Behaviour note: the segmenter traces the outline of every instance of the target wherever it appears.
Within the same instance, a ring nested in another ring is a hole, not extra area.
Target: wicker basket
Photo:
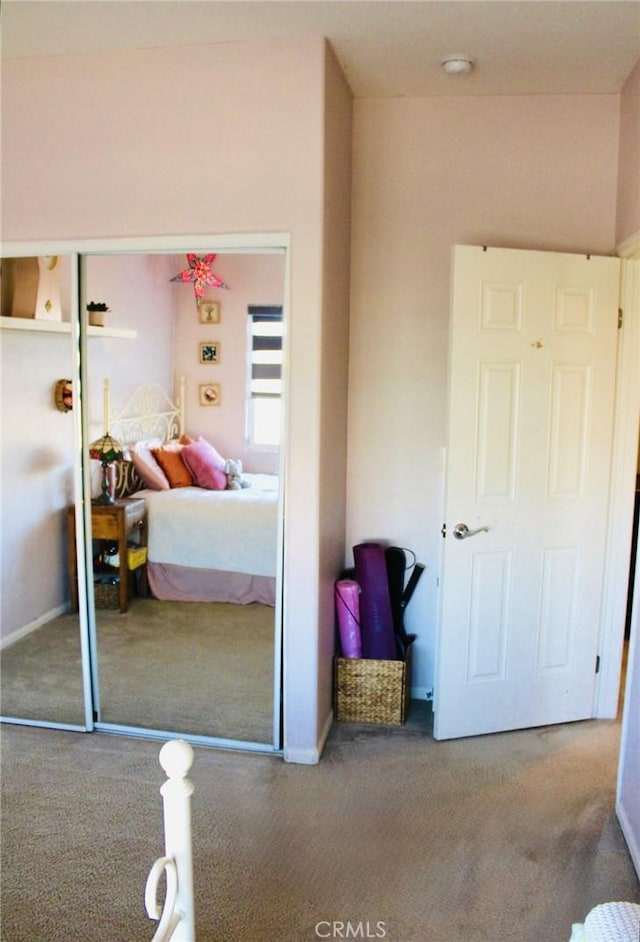
[[[410,697],[411,677],[411,644],[404,661],[398,660],[349,659],[336,656],[334,670],[335,716],[336,721],[395,725],[402,725],[405,721]]]
[[[94,584],[94,591],[95,607],[98,609],[118,609],[120,604],[119,599],[119,583],[102,582],[96,581]]]

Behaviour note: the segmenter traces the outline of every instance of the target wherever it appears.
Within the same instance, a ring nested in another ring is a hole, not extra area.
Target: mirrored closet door
[[[189,255],[179,239],[168,246],[110,243],[110,250],[51,256],[15,251],[2,264],[2,716],[7,721],[153,735],[177,734],[212,743],[263,750],[280,749],[282,497],[281,462],[284,397],[283,391],[285,248],[270,242],[253,251],[240,240],[235,249]]]
[[[75,555],[75,531],[68,528],[69,514],[79,494],[80,418],[74,396],[78,367],[76,326],[71,323],[75,283],[75,256],[30,256],[2,258],[1,380],[2,442],[1,487],[2,540],[1,695],[2,716],[20,721],[35,721],[77,728],[85,726],[87,711],[84,685],[87,677],[78,609],[70,604],[70,552]]]
[[[224,742],[279,748],[280,618],[282,366],[285,252],[218,251],[214,253],[140,252],[89,253],[82,258],[82,297],[97,315],[85,357],[86,417],[85,440],[90,461],[92,610],[96,727],[132,728],[202,736]]]

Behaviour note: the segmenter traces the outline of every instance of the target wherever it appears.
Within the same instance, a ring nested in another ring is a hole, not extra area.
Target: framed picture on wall
[[[220,308],[220,302],[215,300],[204,300],[204,299],[197,302],[200,323],[208,324],[219,323],[221,315]]]
[[[216,364],[220,362],[221,351],[219,342],[210,341],[208,342],[201,342],[199,345],[199,362],[202,364]]]
[[[213,382],[208,384],[199,384],[199,403],[203,406],[219,406],[221,402],[221,385]]]

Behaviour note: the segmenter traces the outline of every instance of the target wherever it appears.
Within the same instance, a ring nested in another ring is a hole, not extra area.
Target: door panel
[[[618,297],[618,261],[614,259],[462,246],[455,248],[450,367],[450,398],[441,615],[435,697],[435,736],[448,738],[591,717],[599,624],[607,514],[614,397]],[[460,540],[452,536],[455,525],[463,522],[472,530],[489,528]]]
[[[248,351],[248,300],[281,301],[284,294],[285,258],[283,251],[238,253],[221,251],[216,264],[234,290],[227,292],[215,325],[202,324],[191,285],[174,285],[170,278],[185,258],[167,253],[93,253],[82,258],[85,275],[85,298],[108,298],[112,327],[134,331],[134,338],[115,341],[94,335],[86,359],[89,442],[104,431],[104,378],[110,378],[111,432],[118,438],[123,434],[116,417],[142,386],[155,384],[171,400],[175,399],[174,378],[185,377],[186,433],[209,440],[222,454],[244,460],[244,472],[279,472],[278,448],[243,450]],[[118,588],[98,581],[93,590],[113,589],[111,603],[100,593],[92,614],[94,696],[97,728],[132,728],[206,737],[224,741],[279,748],[280,677],[277,655],[279,609],[257,602],[240,604],[155,598],[132,585],[126,610],[118,610]],[[91,532],[97,568],[102,571],[119,556],[118,528],[95,513]],[[154,438],[159,432],[152,415],[168,407],[163,399],[144,401],[145,415],[139,426],[153,431],[132,433],[135,438]],[[199,400],[199,384],[219,380],[225,393],[219,408],[203,408]],[[197,356],[204,342],[217,344],[224,352],[221,364],[202,363]],[[159,540],[154,535],[153,502],[146,500],[150,563]],[[181,584],[175,569],[172,575],[175,596],[179,596]],[[277,533],[273,533],[272,557],[277,558]],[[142,405],[138,399],[129,415],[138,415]]]
[[[72,332],[74,262],[73,256],[38,256],[34,255],[2,258],[2,313],[0,353],[0,420],[2,451],[0,482],[2,514],[1,541],[0,688],[2,692],[2,715],[11,720],[82,728],[86,720],[83,679],[81,626],[78,614],[70,611],[66,518],[67,507],[75,501],[79,488],[74,474],[75,438],[78,404],[76,381],[77,363]],[[56,387],[59,379],[71,380],[75,392],[71,405],[56,402]]]
[[[515,496],[515,484],[516,458],[514,447],[517,440],[520,390],[520,370],[518,364],[502,364],[482,363],[479,368],[479,410],[477,430],[477,455],[475,493],[478,499],[504,497],[513,500]]]

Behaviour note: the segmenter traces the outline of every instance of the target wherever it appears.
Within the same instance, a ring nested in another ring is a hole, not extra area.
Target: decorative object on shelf
[[[194,287],[194,293],[197,302],[203,298],[205,286],[228,289],[228,285],[213,272],[212,266],[217,254],[208,254],[204,256],[199,256],[194,253],[187,253],[187,259],[189,267],[169,280],[173,282],[192,283]]]
[[[199,403],[203,406],[217,406],[221,404],[221,388],[220,384],[212,383],[210,384],[201,384],[199,387]]]
[[[72,410],[73,406],[73,394],[72,381],[69,379],[59,379],[55,386],[54,398],[57,409],[62,412],[68,412]]]
[[[125,448],[107,432],[99,439],[92,443],[89,447],[90,458],[99,461],[102,467],[101,495],[91,502],[97,505],[112,505],[117,502],[111,491],[110,480],[110,464],[123,459],[125,455]]]
[[[221,352],[221,346],[219,342],[215,342],[203,342],[199,344],[199,362],[202,364],[217,364],[220,362]]]
[[[200,323],[208,324],[219,323],[221,318],[220,302],[208,299],[202,299],[197,302]]]
[[[104,315],[110,311],[110,309],[106,303],[90,301],[87,305],[87,311],[89,315],[89,324],[92,326],[98,326],[102,327],[105,323],[105,319]]]
[[[2,299],[3,313],[16,318],[35,318],[35,313],[38,293],[39,267],[37,257],[19,257],[17,258],[4,258],[2,264]]]
[[[62,322],[62,313],[60,279],[57,256],[43,256],[38,258],[39,273],[36,305],[35,310],[35,317],[39,319]]]
[[[6,258],[2,260],[2,280],[1,303],[3,316],[58,322],[62,322],[62,311],[60,295],[60,270],[57,256],[42,256],[40,257],[28,257]]]

